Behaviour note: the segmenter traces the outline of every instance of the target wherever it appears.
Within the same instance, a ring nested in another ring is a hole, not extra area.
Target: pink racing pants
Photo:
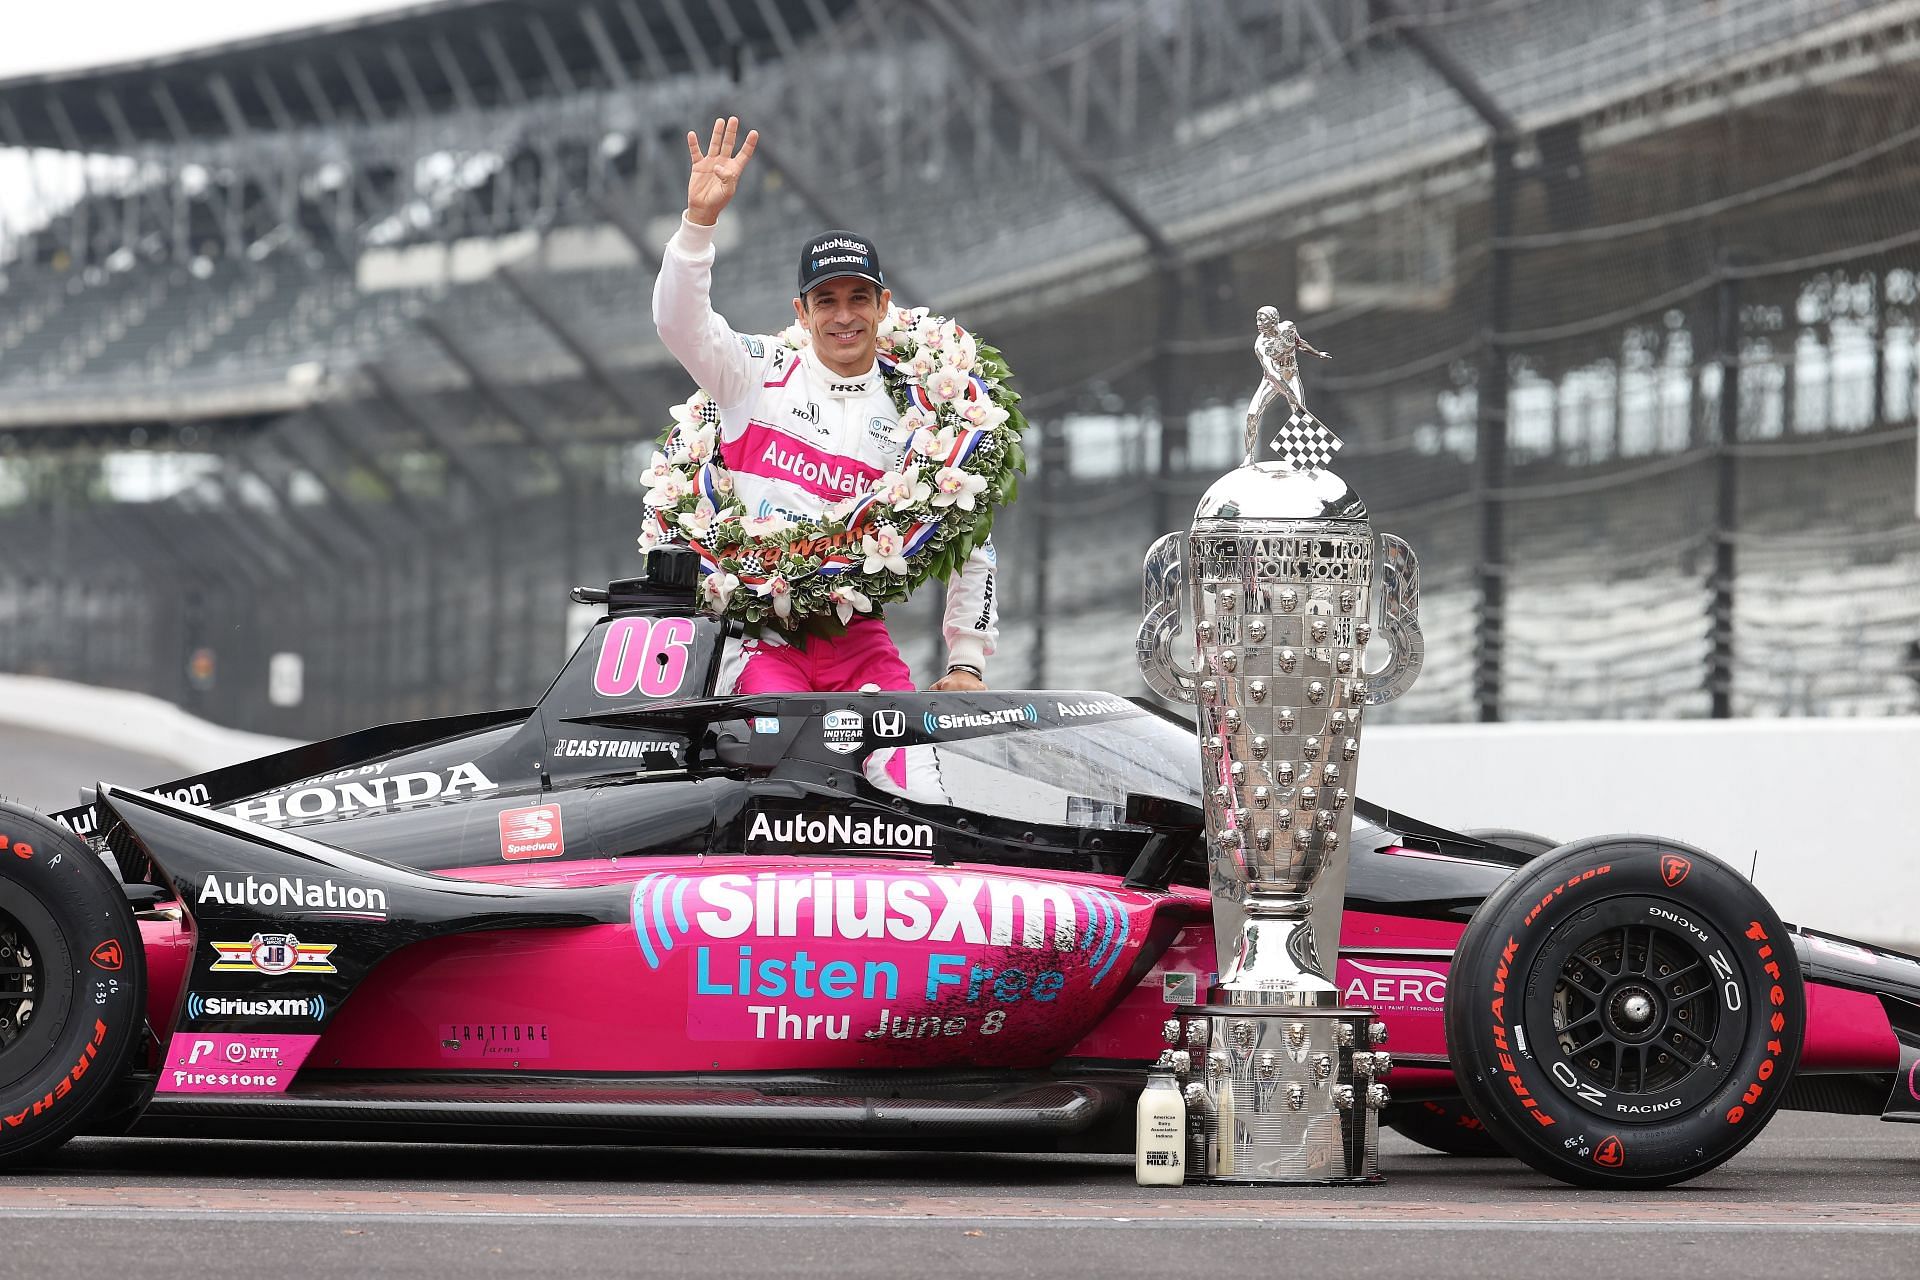
[[[806,636],[803,648],[793,644],[771,644],[749,639],[743,646],[748,654],[733,691],[737,694],[816,692],[854,692],[871,683],[886,691],[915,691],[913,679],[883,621],[864,617],[850,623],[845,634],[837,637]]]

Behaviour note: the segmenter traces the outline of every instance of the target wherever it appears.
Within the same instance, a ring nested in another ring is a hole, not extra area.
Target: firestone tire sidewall
[[[1546,1174],[1579,1186],[1648,1188],[1683,1181],[1719,1165],[1751,1141],[1778,1107],[1799,1056],[1805,1025],[1805,993],[1793,946],[1775,912],[1746,880],[1706,853],[1678,843],[1639,837],[1603,837],[1570,845],[1516,872],[1476,913],[1455,956],[1446,1009],[1447,1039],[1457,1081],[1488,1129],[1517,1156]],[[1564,958],[1598,922],[1629,915],[1685,941],[1707,962],[1717,1012],[1714,1051],[1675,1088],[1646,1095],[1612,1094],[1570,1070],[1560,1052],[1552,1017],[1552,992]],[[1673,1107],[1650,1115],[1622,1113],[1627,1106]]]
[[[15,919],[34,945],[36,998],[30,1023],[0,1054],[0,1170],[19,1166],[69,1138],[114,1091],[142,1034],[146,976],[139,929],[124,895],[97,857],[76,837],[37,813],[0,803],[0,909]]]

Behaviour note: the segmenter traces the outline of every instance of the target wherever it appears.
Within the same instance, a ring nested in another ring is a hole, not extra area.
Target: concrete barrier
[[[1702,848],[1749,872],[1786,919],[1909,950],[1920,950],[1920,717],[1879,719],[1793,719],[1708,722],[1550,722],[1491,725],[1380,726],[1367,731],[1360,793],[1369,799],[1450,828],[1517,827],[1564,841],[1591,835],[1631,832],[1668,836]],[[38,678],[0,675],[0,721],[138,749],[179,762],[184,775],[283,749],[293,742],[217,727],[153,697]]]
[[[45,678],[0,674],[0,723],[55,733],[70,738],[117,746],[179,764],[182,777],[300,745],[296,741],[224,728],[194,717],[174,705],[151,696]]]
[[[1698,846],[1748,873],[1785,919],[1908,950],[1920,949],[1920,717],[1879,719],[1791,719],[1661,722],[1552,722],[1488,725],[1380,726],[1367,733],[1358,788],[1365,798],[1448,827],[1518,827],[1561,840],[1631,831],[1665,836]]]

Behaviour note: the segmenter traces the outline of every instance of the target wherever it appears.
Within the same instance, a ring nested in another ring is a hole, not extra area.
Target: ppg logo
[[[873,727],[875,736],[882,738],[898,738],[904,735],[905,727],[905,714],[898,710],[883,710],[873,713]]]

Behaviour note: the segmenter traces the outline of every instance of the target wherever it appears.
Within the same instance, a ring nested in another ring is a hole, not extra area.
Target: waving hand
[[[703,152],[696,133],[689,131],[687,139],[692,165],[688,183],[687,212],[692,222],[712,226],[736,192],[739,180],[758,143],[758,131],[749,131],[735,152],[740,123],[737,117],[716,119],[710,142]]]

